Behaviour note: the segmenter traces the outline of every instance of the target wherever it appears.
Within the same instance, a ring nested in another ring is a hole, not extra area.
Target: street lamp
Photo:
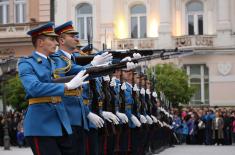
[[[3,114],[5,118],[4,125],[4,148],[5,150],[9,150],[10,148],[10,139],[8,131],[8,128],[7,113],[5,99],[5,94],[3,89],[4,87],[4,81],[5,81],[8,74],[15,72],[16,66],[16,64],[17,60],[15,58],[11,57],[7,58],[9,59],[0,59],[0,75],[1,87],[3,106]]]

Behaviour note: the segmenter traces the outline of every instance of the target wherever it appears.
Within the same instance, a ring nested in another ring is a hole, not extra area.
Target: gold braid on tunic
[[[60,77],[59,73],[60,74],[64,74],[70,71],[71,69],[72,63],[70,59],[65,56],[61,55],[60,58],[65,61],[67,65],[64,67],[55,69],[53,72],[53,75],[55,79]]]

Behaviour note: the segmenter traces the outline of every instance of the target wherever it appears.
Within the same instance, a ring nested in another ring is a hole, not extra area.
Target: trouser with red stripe
[[[75,151],[76,149],[76,155],[86,155],[85,150],[86,152],[86,137],[84,128],[80,126],[72,126],[73,134],[72,133],[73,137],[72,135],[73,141],[73,145]]]
[[[71,135],[65,135],[56,137],[48,136],[27,136],[26,139],[27,143],[28,143],[32,150],[34,155],[74,155],[76,152],[77,151],[73,149],[72,144],[73,144]]]
[[[114,155],[115,147],[115,132],[113,128],[114,128],[113,124],[109,122],[107,122],[106,120],[105,125],[102,129],[99,130],[99,155]]]
[[[128,124],[124,124],[120,125],[121,128],[119,129],[121,129],[119,133],[119,144],[116,145],[119,145],[119,150],[118,155],[126,155],[128,151],[128,146],[130,146],[128,142],[130,142],[130,134]]]
[[[99,141],[98,130],[101,130],[99,129],[92,128],[88,131],[87,136],[87,140],[86,151],[86,155],[98,155],[99,153]]]

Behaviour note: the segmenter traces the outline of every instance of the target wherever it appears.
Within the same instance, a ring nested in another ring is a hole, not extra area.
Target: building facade
[[[228,106],[235,106],[235,96],[233,92],[235,88],[235,0],[65,0],[55,0],[55,21],[56,25],[61,24],[66,21],[71,20],[75,23],[82,44],[86,45],[88,37],[92,38],[93,46],[100,50],[104,47],[108,49],[149,48],[176,48],[174,47],[194,49],[195,55],[179,58],[171,61],[184,68],[189,76],[189,84],[194,86],[197,90],[190,104],[195,105]],[[150,62],[153,64],[158,62]]]
[[[26,56],[31,54],[33,47],[31,42],[31,38],[26,34],[28,30],[39,25],[44,23],[50,21],[51,15],[51,9],[50,0],[0,0],[0,62],[5,59],[14,56],[17,58],[21,56]],[[2,93],[0,96],[0,114],[3,110],[3,104]],[[0,69],[0,77],[2,76],[2,73]],[[1,78],[0,78],[0,82],[2,83]]]
[[[28,30],[39,25],[40,24],[50,21],[50,0],[0,0],[0,57],[3,57],[8,54],[13,52],[16,57],[29,55],[32,52],[33,48],[30,37],[26,34]]]

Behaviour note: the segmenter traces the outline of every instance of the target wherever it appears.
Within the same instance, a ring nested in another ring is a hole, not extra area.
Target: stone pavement
[[[33,153],[32,153],[30,148],[25,148],[11,147],[11,149],[9,150],[4,150],[4,148],[2,147],[0,147],[0,155],[33,155]]]
[[[212,146],[186,145],[179,145],[171,148],[169,148],[158,154],[155,155],[235,155],[235,146]],[[2,148],[4,147],[0,147],[0,155],[33,155],[30,149],[29,148],[25,148],[11,147],[11,149],[10,151],[6,151]]]
[[[155,155],[235,155],[235,146],[214,146],[196,145],[179,145],[171,148],[169,148],[158,154]]]

